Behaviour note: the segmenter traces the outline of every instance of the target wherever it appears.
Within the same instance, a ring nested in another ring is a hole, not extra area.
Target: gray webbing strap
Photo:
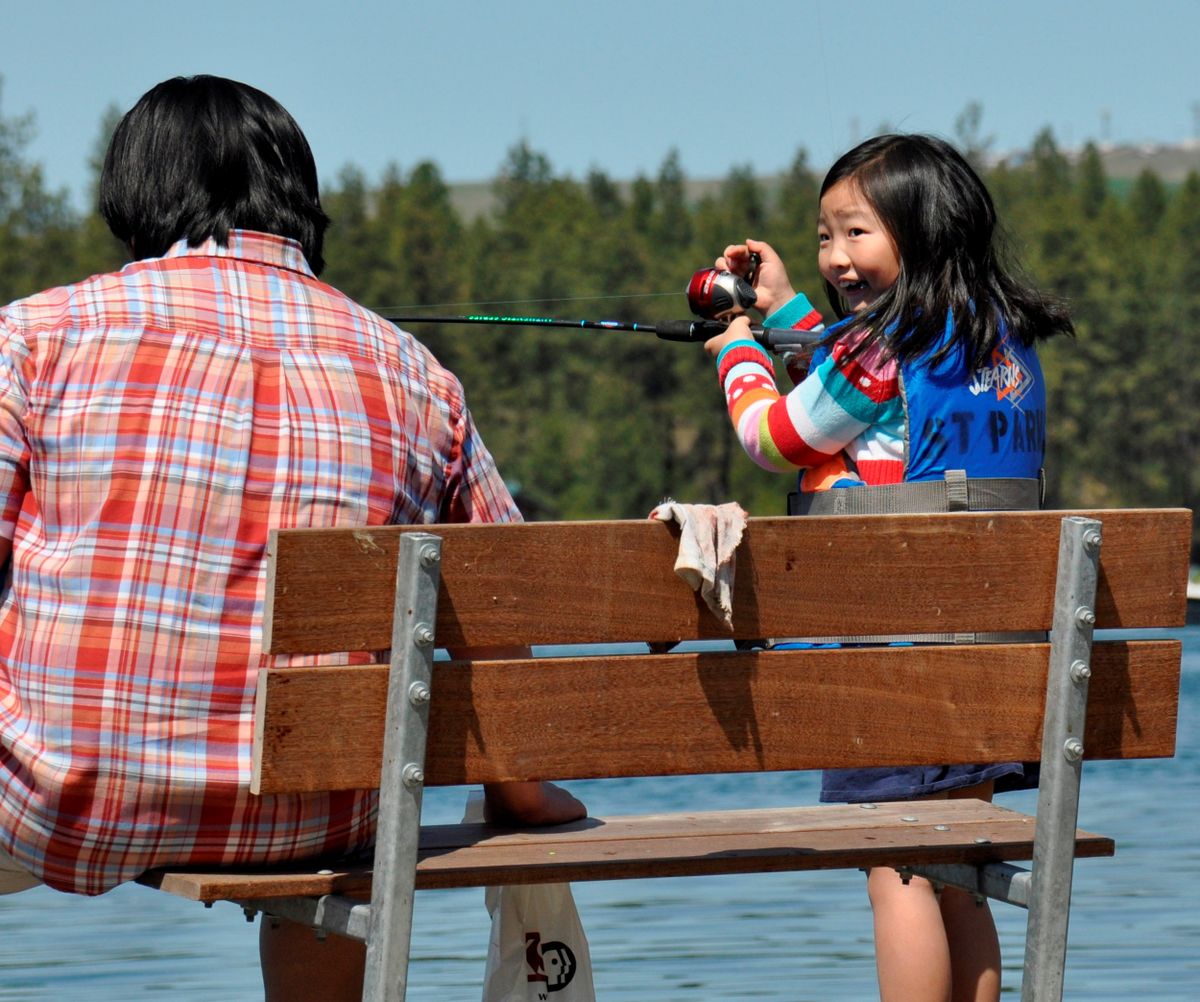
[[[961,644],[965,645],[991,643],[1029,643],[1044,642],[1047,638],[1045,631],[1024,631],[1020,632],[1000,632],[888,635],[844,635],[824,637],[808,637],[768,638],[767,647],[774,647],[784,643],[839,644],[895,644],[899,643],[924,644]]]
[[[1041,507],[1042,481],[1034,478],[968,478],[963,471],[946,471],[945,480],[830,489],[818,492],[791,493],[788,497],[788,515],[842,515],[939,513],[957,511],[979,511],[1036,510]]]

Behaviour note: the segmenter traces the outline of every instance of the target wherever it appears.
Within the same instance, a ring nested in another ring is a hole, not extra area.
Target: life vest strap
[[[957,511],[987,511],[1036,510],[1042,507],[1044,479],[1040,478],[970,478],[961,470],[947,470],[944,480],[913,482],[886,485],[834,488],[817,492],[793,492],[788,495],[788,515],[843,515],[941,513]]]

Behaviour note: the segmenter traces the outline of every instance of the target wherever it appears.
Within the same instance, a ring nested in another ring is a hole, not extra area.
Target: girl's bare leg
[[[950,953],[953,988],[952,1002],[996,1002],[1000,993],[1000,948],[994,920],[986,902],[981,905],[976,903],[974,896],[958,890],[947,888],[940,895],[943,920]]]
[[[950,1002],[952,985],[950,950],[937,897],[928,881],[914,877],[906,886],[894,869],[880,867],[871,869],[868,876],[868,890],[873,911],[877,971],[881,1002]]]
[[[998,1002],[1000,986],[1000,950],[994,922],[989,907],[977,905],[972,895],[949,888],[936,895],[930,882],[915,876],[906,886],[891,868],[873,868],[868,875],[868,889],[873,909],[877,966],[881,1002]],[[992,783],[951,792],[949,797],[991,800]]]

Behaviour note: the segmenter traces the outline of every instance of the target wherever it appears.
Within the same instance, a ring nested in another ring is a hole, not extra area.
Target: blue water
[[[590,942],[597,996],[601,1001],[664,1002],[728,999],[868,1000],[876,997],[870,918],[861,874],[838,871],[577,884],[574,890]],[[1176,758],[1167,760],[1086,765],[1079,825],[1116,838],[1116,858],[1080,861],[1076,868],[1066,986],[1068,999],[1194,1002],[1200,998],[1200,912],[1194,904],[1200,877],[1200,626],[1166,634],[1184,639],[1184,676]],[[0,1000],[161,1000],[205,1002],[261,999],[256,948],[257,932],[231,904],[210,909],[128,885],[97,899],[81,899],[41,889],[0,900]],[[424,892],[417,897],[410,1000],[478,1000],[489,929],[481,890]],[[745,777],[571,783],[596,814],[698,807],[712,809],[816,802],[815,774],[770,774]],[[1019,994],[1025,911],[994,903],[1002,943],[1006,997]],[[464,790],[431,790],[426,797],[426,820],[443,823],[461,817]],[[1032,793],[1002,797],[1007,806],[1032,810]]]

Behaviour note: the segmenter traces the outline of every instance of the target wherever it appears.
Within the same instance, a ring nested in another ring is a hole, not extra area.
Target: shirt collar
[[[179,240],[168,249],[163,258],[210,256],[232,258],[291,270],[309,277],[315,277],[299,243],[293,239],[256,231],[231,229],[225,246],[221,246],[212,236],[196,246],[189,245],[186,238]]]

